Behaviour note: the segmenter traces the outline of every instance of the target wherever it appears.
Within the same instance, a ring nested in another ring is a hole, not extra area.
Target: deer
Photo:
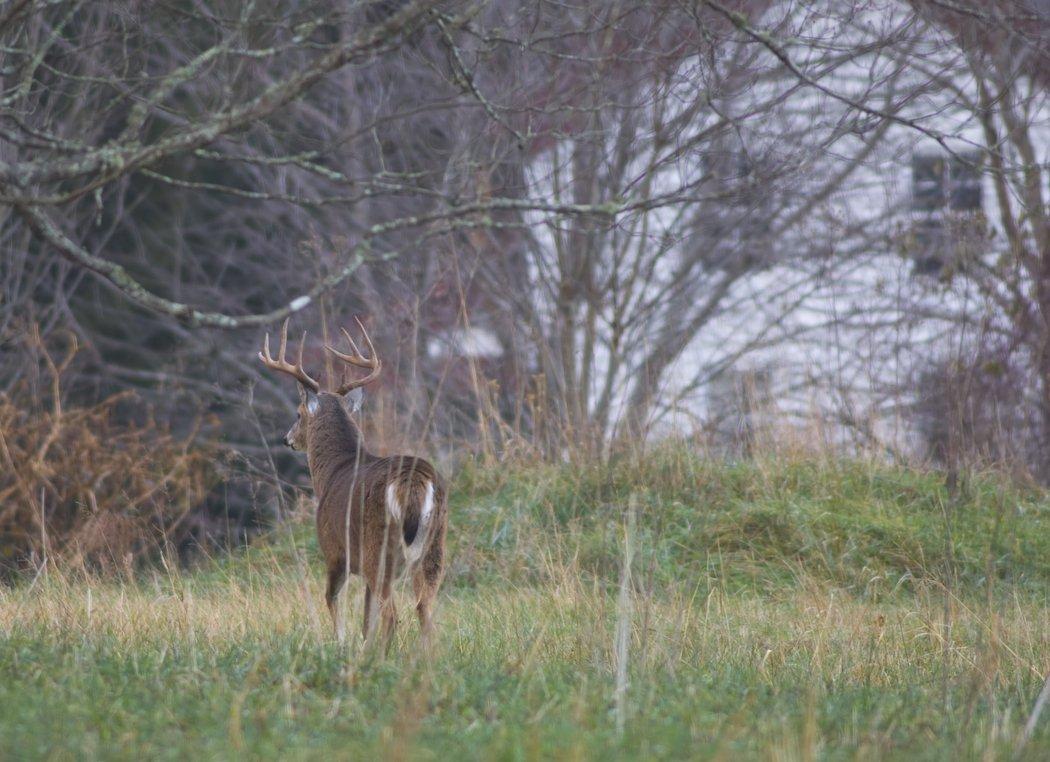
[[[386,651],[397,628],[397,614],[392,592],[393,581],[407,573],[411,579],[423,647],[428,650],[433,628],[433,607],[445,570],[445,543],[447,527],[447,492],[444,480],[428,460],[406,455],[379,456],[366,449],[357,417],[361,411],[364,386],[379,377],[383,365],[363,324],[355,318],[369,353],[366,357],[345,328],[340,328],[350,351],[344,352],[325,344],[325,350],[343,365],[342,382],[337,385],[330,378],[327,391],[304,370],[303,360],[306,332],[301,339],[296,363],[286,360],[288,320],[282,326],[277,357],[271,355],[268,331],[258,357],[266,368],[295,378],[299,393],[297,417],[283,439],[295,451],[305,452],[316,503],[316,531],[327,574],[325,598],[338,642],[345,642],[345,620],[339,615],[339,597],[349,574],[361,575],[365,583],[362,633],[367,644],[372,642],[381,623]],[[353,368],[368,371],[363,377],[353,378]]]

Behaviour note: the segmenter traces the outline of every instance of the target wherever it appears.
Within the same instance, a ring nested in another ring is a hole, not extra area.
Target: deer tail
[[[395,483],[388,484],[386,491],[386,506],[394,525],[400,528],[404,555],[408,564],[412,565],[419,561],[425,550],[435,509],[435,488],[432,480],[427,479],[420,482],[399,485]]]

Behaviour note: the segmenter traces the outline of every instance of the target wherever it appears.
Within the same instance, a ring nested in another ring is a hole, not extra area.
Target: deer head
[[[258,356],[266,367],[291,376],[296,379],[300,400],[295,421],[285,436],[285,443],[294,450],[307,451],[312,420],[322,414],[322,408],[349,413],[359,412],[363,398],[362,387],[379,376],[382,367],[370,338],[359,319],[355,317],[371,356],[366,358],[345,328],[341,330],[348,344],[349,353],[345,353],[325,344],[325,349],[344,364],[342,382],[329,391],[322,391],[319,383],[308,374],[303,367],[303,354],[306,338],[305,331],[300,342],[296,363],[292,363],[286,360],[288,319],[282,326],[277,359],[271,357],[268,332],[265,337],[263,349]],[[352,378],[350,370],[353,366],[371,371],[362,378]],[[339,406],[333,407],[330,402],[322,407],[321,395],[331,395],[339,400]],[[356,427],[352,420],[347,416],[351,426]]]

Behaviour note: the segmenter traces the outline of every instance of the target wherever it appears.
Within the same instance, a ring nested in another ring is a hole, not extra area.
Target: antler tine
[[[355,316],[355,320],[360,328],[365,341],[369,348],[372,358],[376,358],[377,356],[374,346],[367,331],[359,318]]]
[[[287,331],[289,322],[289,318],[286,318],[282,325],[279,349],[279,353],[278,362],[285,362],[287,343]]]
[[[375,369],[377,362],[373,347],[372,352],[373,357],[367,357],[363,355],[358,347],[344,327],[342,331],[347,340],[350,345],[352,353],[344,353],[329,345],[325,345],[326,349],[339,359],[349,364],[359,367],[370,369]]]
[[[278,352],[278,356],[275,360],[271,355],[268,331],[264,337],[264,343],[263,350],[257,355],[266,367],[292,376],[303,385],[316,393],[320,390],[320,385],[308,375],[303,367],[303,354],[306,337],[305,331],[299,347],[297,363],[293,364],[286,360],[288,319],[286,319],[282,327]]]
[[[282,326],[282,334],[281,334],[278,357],[275,361],[270,352],[269,337],[269,332],[267,331],[264,336],[264,344],[263,351],[259,353],[259,357],[267,364],[281,363],[284,362],[285,354],[288,319],[286,319]]]
[[[344,370],[344,381],[337,391],[338,394],[343,394],[355,388],[363,386],[376,378],[380,374],[382,366],[371,340],[361,321],[355,317],[356,321],[360,327],[371,356],[365,357],[345,327],[340,329],[346,338],[351,350],[351,354],[343,353],[328,345],[324,347],[337,358],[349,365],[372,370],[367,376],[356,380],[346,378],[346,374]]]
[[[341,327],[340,329],[354,355],[354,357],[347,356],[346,361],[361,366],[361,358],[364,357],[360,350],[345,327]]]

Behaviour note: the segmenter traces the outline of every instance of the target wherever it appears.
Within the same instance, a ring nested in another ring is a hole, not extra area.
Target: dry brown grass
[[[127,568],[144,554],[152,554],[179,540],[187,517],[200,503],[215,478],[214,450],[198,440],[196,430],[178,438],[163,424],[153,419],[131,394],[115,394],[92,406],[64,405],[62,379],[77,353],[73,339],[63,357],[56,361],[33,330],[29,339],[49,380],[47,394],[33,394],[24,384],[8,394],[0,394],[0,569],[44,568],[48,562],[61,561],[64,568]]]

